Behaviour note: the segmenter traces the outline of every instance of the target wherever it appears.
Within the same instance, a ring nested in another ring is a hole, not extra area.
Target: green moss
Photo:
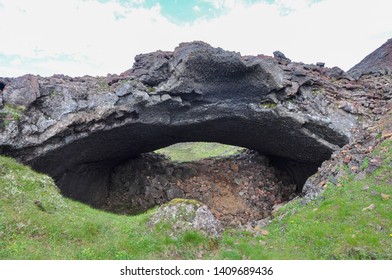
[[[107,91],[111,88],[110,87],[106,80],[105,79],[101,79],[98,83],[98,90],[103,91]]]
[[[316,96],[323,93],[323,90],[318,88],[314,89],[312,89],[311,92],[312,95],[315,96]]]
[[[172,206],[180,204],[189,204],[199,206],[203,205],[202,204],[202,203],[196,200],[192,199],[190,199],[176,198],[165,204],[163,205],[166,206]]]
[[[264,102],[260,104],[260,107],[264,109],[276,109],[277,105],[276,103],[272,102]]]
[[[0,111],[0,117],[2,121],[5,126],[9,125],[12,121],[19,121],[21,118],[23,114],[23,113],[26,109],[26,107],[21,105],[16,106],[8,104],[6,104]]]
[[[51,97],[59,95],[59,91],[58,93],[56,90],[52,90],[54,91],[51,91],[50,95]]]

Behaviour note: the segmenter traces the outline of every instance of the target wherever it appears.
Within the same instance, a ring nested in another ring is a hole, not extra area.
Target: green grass
[[[294,201],[288,204],[280,210],[273,222],[268,228],[269,234],[261,239],[262,247],[248,253],[249,246],[244,239],[238,239],[234,252],[239,255],[265,259],[392,259],[392,167],[392,140],[383,143],[375,153],[383,157],[383,166],[368,176],[364,180],[358,181],[353,175],[348,173],[346,178],[340,182],[340,188],[330,183],[324,193],[319,198],[302,207],[299,201]],[[372,204],[376,205],[373,210],[362,210]],[[390,195],[391,199],[383,199],[381,194]]]
[[[381,167],[361,181],[356,180],[354,176],[348,173],[340,188],[330,183],[324,193],[317,199],[304,206],[298,201],[294,201],[281,208],[273,222],[266,229],[269,234],[257,236],[253,233],[234,229],[227,229],[220,240],[212,239],[190,230],[178,236],[171,236],[170,227],[164,224],[151,228],[147,225],[149,217],[155,210],[134,216],[122,216],[104,212],[62,197],[51,179],[46,176],[38,174],[6,157],[0,157],[0,259],[194,259],[198,258],[209,259],[392,259],[392,179],[391,175],[392,163],[392,140],[385,142],[373,152],[384,160]],[[373,210],[362,211],[371,204],[376,205]],[[383,199],[380,194],[391,195],[391,199]]]
[[[23,114],[23,113],[26,109],[24,106],[20,105],[21,106],[16,106],[8,104],[6,104],[0,111],[0,119],[5,126],[6,126],[12,122],[10,121],[16,121],[20,120]]]
[[[156,153],[164,155],[173,161],[180,162],[187,162],[216,157],[224,157],[240,153],[246,149],[242,148],[218,143],[210,142],[187,142],[185,143],[180,143],[155,151]]]
[[[149,228],[146,223],[152,211],[135,216],[122,216],[104,212],[62,197],[57,188],[49,177],[34,172],[29,168],[21,165],[12,159],[0,156],[0,259],[151,259],[179,258],[184,259],[193,259],[200,250],[213,244],[211,240],[194,232],[186,232],[176,238],[170,237],[170,229],[166,227],[154,228]],[[36,206],[38,201],[40,206]]]

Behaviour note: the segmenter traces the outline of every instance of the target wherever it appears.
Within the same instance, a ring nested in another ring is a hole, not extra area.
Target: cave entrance
[[[109,211],[124,214],[135,214],[177,198],[195,199],[204,203],[210,208],[212,212],[225,226],[254,225],[269,217],[275,208],[300,194],[301,187],[296,184],[301,176],[308,173],[299,174],[290,162],[283,161],[276,158],[270,158],[249,149],[212,142],[186,142],[173,145],[145,154],[124,162],[113,169],[111,174],[107,201],[102,208]]]
[[[188,119],[182,117],[180,123],[176,123],[172,117],[170,125],[145,123],[141,120],[109,129],[103,129],[92,133],[85,137],[78,139],[35,159],[31,164],[34,169],[52,176],[64,195],[99,208],[104,208],[108,201],[108,197],[113,193],[113,173],[121,168],[127,162],[141,173],[155,164],[165,166],[162,161],[155,158],[150,165],[144,165],[149,153],[174,144],[192,141],[199,142],[214,142],[243,147],[258,152],[268,159],[270,165],[277,170],[281,171],[298,193],[302,192],[302,187],[309,176],[315,173],[322,162],[328,159],[335,148],[315,134],[310,134],[309,129],[301,127],[291,128],[292,123],[284,119],[279,123],[272,123],[268,119],[260,120],[253,116],[247,118],[242,116],[224,117],[214,117],[207,114],[215,114],[217,110],[206,110],[200,121],[190,114]],[[118,195],[117,201],[129,202],[131,198],[135,200],[147,188],[151,186],[158,186],[151,189],[153,193],[149,200],[144,199],[143,202],[132,202],[132,206],[139,203],[142,209],[166,202],[166,199],[174,196],[166,192],[166,181],[159,182],[166,171],[171,169],[163,168],[162,174],[145,174],[144,179],[135,175],[122,178],[121,188],[125,190],[124,195]],[[126,213],[128,209],[120,209],[122,204],[116,202],[119,213]],[[152,202],[144,205],[145,200]],[[154,192],[157,188],[161,193]],[[333,137],[330,132],[327,137]],[[145,181],[148,175],[150,181]],[[172,185],[178,182],[168,182]]]
[[[3,91],[6,85],[4,82],[0,82],[0,91]]]

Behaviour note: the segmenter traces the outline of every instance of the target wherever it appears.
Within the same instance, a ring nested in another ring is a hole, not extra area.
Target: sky
[[[349,69],[370,53],[392,37],[392,1],[388,0],[170,0],[0,0],[0,77],[15,77],[30,73],[43,76],[62,74],[73,76],[119,74],[132,67],[135,55],[160,50],[172,51],[179,43],[200,40],[204,41],[215,47],[239,52],[243,55],[254,55],[261,54],[270,55],[278,49],[293,61],[308,63],[325,62],[327,67],[337,66],[345,70]]]

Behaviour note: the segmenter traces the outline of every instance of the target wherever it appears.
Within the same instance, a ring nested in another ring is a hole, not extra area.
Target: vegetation
[[[347,173],[346,178],[336,185],[328,183],[325,191],[319,198],[302,207],[299,200],[290,202],[278,212],[274,220],[267,228],[268,234],[260,238],[238,237],[238,232],[227,233],[224,247],[230,244],[226,250],[221,249],[220,257],[226,257],[274,259],[392,259],[392,178],[391,174],[392,164],[392,139],[385,142],[375,153],[383,156],[383,165],[373,173],[369,175],[363,180],[357,180],[354,175]],[[258,239],[261,245],[257,244]]]
[[[211,142],[189,142],[185,143],[180,143],[155,151],[157,154],[162,154],[169,158],[173,161],[180,162],[188,162],[208,158],[219,157],[223,157],[238,154],[245,150],[244,148],[217,143]]]
[[[156,92],[156,88],[152,87],[148,87],[148,92],[151,93]]]
[[[106,79],[102,78],[98,83],[98,90],[101,91],[108,91],[110,89],[110,85],[107,83]]]
[[[392,163],[392,140],[387,140],[373,152],[382,158],[383,162],[381,167],[361,181],[348,172],[346,177],[336,185],[328,183],[325,191],[319,198],[304,206],[296,199],[279,210],[273,222],[264,229],[256,229],[252,232],[235,229],[228,229],[220,240],[208,238],[194,231],[189,231],[177,236],[172,236],[168,227],[161,223],[153,229],[148,226],[148,220],[154,209],[136,216],[122,216],[104,212],[62,197],[50,177],[39,174],[9,158],[0,157],[0,259],[193,259],[197,258],[210,259],[392,259],[392,179],[391,175]]]
[[[266,102],[262,102],[260,105],[261,108],[266,109],[276,109],[277,105],[276,103],[272,102],[264,101]]]
[[[23,112],[27,109],[23,106],[15,106],[8,104],[6,104],[0,111],[0,118],[5,126],[7,126],[12,121],[17,121],[21,119]]]

